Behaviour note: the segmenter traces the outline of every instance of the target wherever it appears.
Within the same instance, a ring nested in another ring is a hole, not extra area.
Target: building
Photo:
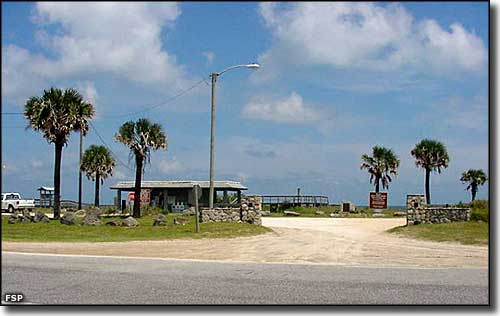
[[[43,186],[37,189],[39,192],[40,190],[39,199],[36,204],[37,207],[52,207],[54,203],[54,187],[49,187]]]
[[[208,207],[209,203],[209,181],[142,181],[141,186],[141,206],[146,205],[151,205],[173,212],[179,212],[194,205],[194,195],[193,188],[197,183],[202,188],[202,194],[199,200],[199,207]],[[249,189],[238,182],[230,181],[214,181],[215,201],[214,206],[228,206],[230,205],[237,206],[241,204],[241,191]],[[115,205],[123,210],[126,204],[131,202],[133,193],[135,188],[135,181],[122,181],[110,187],[113,190],[117,190]],[[122,192],[130,192],[126,200],[122,199]]]

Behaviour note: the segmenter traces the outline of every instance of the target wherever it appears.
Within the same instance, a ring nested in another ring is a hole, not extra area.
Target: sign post
[[[201,196],[201,189],[200,185],[196,184],[193,187],[194,198],[195,208],[196,226],[196,233],[198,233],[200,232],[199,219],[199,205],[198,201]]]
[[[387,207],[387,192],[370,192],[369,195],[369,207],[372,209],[386,209]]]

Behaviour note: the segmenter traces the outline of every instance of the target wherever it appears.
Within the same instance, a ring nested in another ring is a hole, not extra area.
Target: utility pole
[[[83,153],[83,133],[80,129],[80,146],[79,165],[79,178],[78,197],[78,210],[82,209],[82,173],[81,169]]]
[[[216,108],[215,101],[215,86],[218,75],[217,73],[212,73],[211,76],[211,126],[210,149],[210,179],[209,202],[209,209],[213,209],[214,205],[214,154],[215,132],[215,106]]]

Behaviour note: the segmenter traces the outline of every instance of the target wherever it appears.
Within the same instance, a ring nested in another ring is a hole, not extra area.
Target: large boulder
[[[117,221],[110,221],[108,222],[104,225],[111,226],[120,226],[120,223]]]
[[[50,221],[49,217],[44,213],[39,211],[37,211],[34,216],[33,218],[33,222],[40,223],[38,222],[45,223],[49,223]]]
[[[174,224],[177,225],[185,225],[185,224],[189,223],[189,219],[187,219],[179,217],[175,217],[174,220]]]
[[[291,211],[284,211],[284,215],[289,216],[300,216],[300,213]]]
[[[316,210],[315,213],[315,215],[324,215],[324,212],[319,210]]]
[[[122,222],[121,226],[128,227],[135,227],[139,226],[139,222],[134,218],[130,216],[126,218],[122,221]]]
[[[167,224],[167,217],[163,214],[158,214],[158,216],[154,219],[153,226],[166,226]]]
[[[8,218],[8,223],[11,224],[15,224],[19,222],[20,221],[20,217],[16,214],[11,214]]]
[[[185,215],[195,215],[196,209],[195,211],[195,207],[191,207],[189,208],[184,210],[183,213]]]
[[[88,212],[84,217],[82,221],[83,226],[84,225],[95,226],[99,226],[103,223],[101,221],[95,212]]]
[[[23,210],[22,213],[21,223],[26,224],[31,223],[32,221],[32,217],[29,211],[30,210]]]
[[[261,211],[261,216],[270,216],[271,212],[269,211]]]
[[[76,224],[76,217],[75,212],[69,212],[67,211],[61,216],[60,221],[61,224],[69,225],[73,225]]]

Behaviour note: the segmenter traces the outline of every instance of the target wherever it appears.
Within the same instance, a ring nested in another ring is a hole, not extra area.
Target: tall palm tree
[[[392,181],[391,174],[395,176],[397,175],[397,168],[399,167],[400,161],[393,151],[392,149],[388,149],[384,147],[374,146],[372,149],[372,156],[368,156],[367,154],[363,154],[361,158],[363,162],[361,165],[360,169],[367,169],[370,174],[370,183],[374,182],[376,192],[380,192],[379,191],[380,182],[382,182],[382,186],[385,190],[389,187],[389,183]]]
[[[124,144],[129,147],[131,151],[130,154],[135,157],[136,167],[135,188],[134,192],[135,195],[133,213],[133,217],[140,218],[140,200],[142,173],[145,161],[150,162],[150,150],[167,149],[167,139],[160,124],[152,123],[148,120],[143,118],[136,122],[132,121],[128,121],[121,126],[118,132],[115,136],[115,140]]]
[[[485,173],[482,169],[474,170],[476,169],[469,169],[469,170],[465,172],[464,171],[460,180],[465,183],[469,183],[466,189],[467,190],[471,189],[472,197],[472,201],[474,201],[478,190],[478,186],[480,185],[484,185],[487,180],[487,177]]]
[[[425,172],[425,184],[426,198],[427,204],[431,204],[430,193],[430,175],[431,171],[436,171],[440,173],[442,168],[447,168],[450,160],[445,145],[439,141],[427,139],[423,139],[420,143],[416,144],[415,148],[411,151],[411,155],[416,158],[416,163],[417,167],[424,168]]]
[[[60,173],[62,157],[62,149],[67,143],[71,132],[76,131],[80,131],[85,135],[88,130],[89,120],[93,118],[95,112],[92,104],[84,101],[82,96],[76,89],[68,89],[64,90],[56,88],[52,88],[44,91],[41,97],[32,96],[25,104],[24,115],[29,122],[28,128],[31,128],[42,133],[49,143],[53,143],[55,147],[54,182],[54,218],[58,219],[60,215]]]
[[[99,208],[99,193],[100,185],[108,176],[112,176],[112,171],[116,164],[115,160],[112,156],[110,152],[105,146],[91,145],[86,150],[82,158],[82,163],[80,167],[82,171],[86,172],[87,178],[90,180],[95,181],[95,200],[94,205]]]

